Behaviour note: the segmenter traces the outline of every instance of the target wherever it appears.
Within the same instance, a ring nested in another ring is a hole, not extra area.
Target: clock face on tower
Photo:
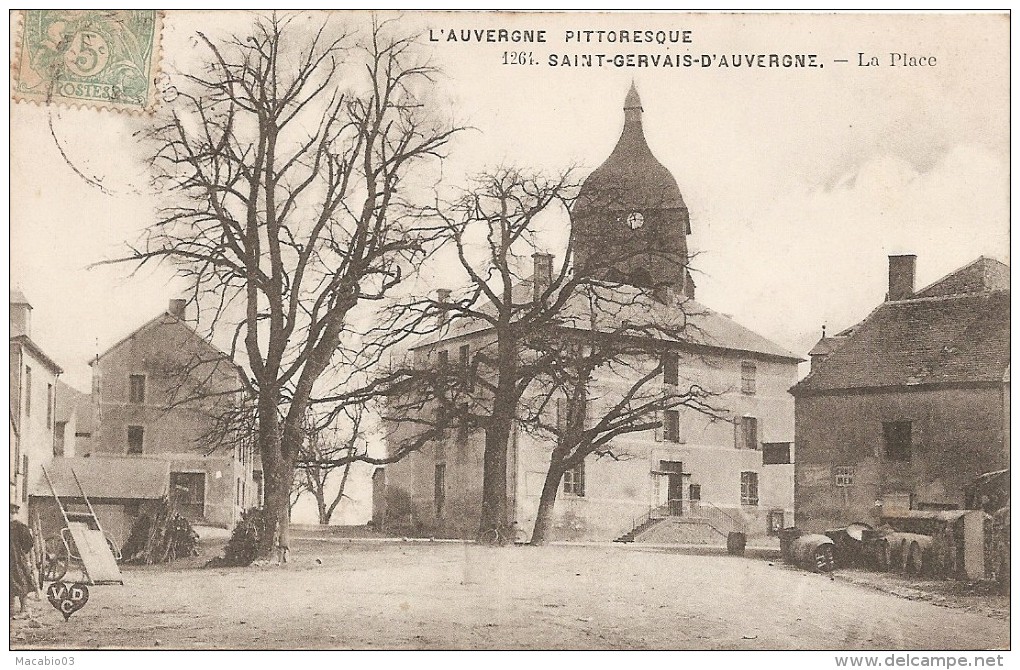
[[[626,220],[629,226],[632,230],[636,230],[642,227],[644,222],[644,216],[639,212],[632,212],[627,216]]]

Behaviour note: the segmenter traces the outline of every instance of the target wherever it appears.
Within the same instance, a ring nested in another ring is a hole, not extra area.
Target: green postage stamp
[[[159,65],[160,13],[155,10],[27,10],[23,13],[21,36],[15,47],[13,95],[18,100],[113,109],[121,111],[152,111],[156,102],[155,82]]]

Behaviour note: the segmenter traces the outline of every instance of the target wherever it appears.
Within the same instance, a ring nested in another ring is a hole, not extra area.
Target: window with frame
[[[683,474],[683,464],[681,461],[659,460],[659,472],[666,473]]]
[[[563,490],[564,494],[581,497],[585,496],[585,471],[584,462],[583,460],[575,466],[564,471],[563,478]]]
[[[32,369],[30,366],[26,366],[25,371],[25,412],[26,416],[31,416],[32,392]]]
[[[139,374],[133,374],[129,376],[129,402],[133,404],[144,404],[146,395],[146,376]]]
[[[701,500],[701,484],[689,484],[689,499],[693,502]]]
[[[664,440],[668,442],[672,442],[676,443],[680,442],[680,415],[678,410],[665,410],[663,414],[663,422]]]
[[[785,514],[783,510],[771,510],[767,516],[767,521],[768,535],[773,536],[779,535],[779,532],[785,528]]]
[[[586,404],[583,398],[578,400],[567,398],[558,398],[556,401],[556,425],[561,434],[573,425],[576,425],[583,430],[586,416]]]
[[[143,454],[144,430],[143,426],[127,426],[127,437],[128,443],[127,454]]]
[[[677,386],[679,383],[679,355],[675,353],[666,353],[662,355],[663,377],[663,384],[670,386]]]
[[[434,495],[435,515],[437,519],[442,519],[444,515],[446,484],[445,486],[446,463],[438,463],[435,465],[434,484]]]
[[[855,470],[854,466],[836,466],[833,471],[835,487],[845,488],[853,486],[854,482]]]
[[[751,361],[743,361],[741,364],[741,391],[745,394],[756,394],[756,364]]]
[[[787,442],[781,442],[777,443],[762,443],[763,465],[784,464],[788,464],[792,463],[791,454],[791,443]]]
[[[434,422],[437,433],[437,439],[440,440],[447,438],[447,423],[448,419],[445,407],[440,406],[435,409],[434,416]]]
[[[912,440],[911,430],[912,426],[910,421],[883,422],[883,430],[885,446],[885,460],[904,462],[911,460]]]
[[[756,450],[759,448],[758,435],[759,431],[758,426],[758,418],[751,416],[737,417],[736,436],[737,434],[737,448]]]
[[[741,472],[741,504],[744,505],[754,506],[758,505],[758,473],[751,471]]]
[[[457,442],[463,445],[468,441],[470,426],[470,405],[467,403],[462,403],[460,410],[460,415],[458,419]]]
[[[437,363],[440,368],[444,368],[448,366],[449,362],[449,352],[446,350],[439,350],[437,353]]]
[[[55,403],[54,388],[52,384],[47,384],[47,404],[46,427],[51,429],[53,426],[53,422]]]
[[[205,472],[170,472],[170,485],[171,495],[177,496],[178,508],[183,516],[190,520],[200,520],[204,518],[205,496]]]
[[[461,372],[464,378],[463,383],[469,393],[474,391],[474,381],[471,369],[470,352],[470,344],[464,344],[459,347],[458,354],[458,361]]]

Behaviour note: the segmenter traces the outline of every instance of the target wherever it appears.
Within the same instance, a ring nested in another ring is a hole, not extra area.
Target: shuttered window
[[[145,375],[130,375],[129,380],[129,402],[133,404],[141,404],[145,402],[146,392],[146,379]]]
[[[143,426],[128,426],[127,431],[128,444],[127,453],[130,454],[143,454],[144,430]]]
[[[738,449],[748,449],[757,450],[759,447],[759,422],[756,417],[748,416],[734,418],[734,446]]]
[[[674,353],[667,353],[662,356],[663,374],[663,384],[673,386],[678,385],[679,369],[679,365],[678,354]]]
[[[756,394],[756,363],[749,361],[745,361],[741,363],[741,391],[745,394]]]
[[[663,424],[665,441],[672,442],[680,442],[680,422],[678,410],[665,410]]]
[[[434,492],[435,513],[436,519],[441,519],[444,515],[446,486],[445,483],[446,467],[445,463],[439,463],[435,465]]]

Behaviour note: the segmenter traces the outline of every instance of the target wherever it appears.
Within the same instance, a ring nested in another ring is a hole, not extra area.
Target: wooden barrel
[[[727,552],[732,555],[743,555],[746,545],[746,535],[741,532],[730,532],[727,536]]]
[[[796,563],[806,569],[818,572],[830,572],[835,568],[834,551],[834,544],[828,536],[817,534],[808,534],[794,539],[792,546],[792,552]]]

